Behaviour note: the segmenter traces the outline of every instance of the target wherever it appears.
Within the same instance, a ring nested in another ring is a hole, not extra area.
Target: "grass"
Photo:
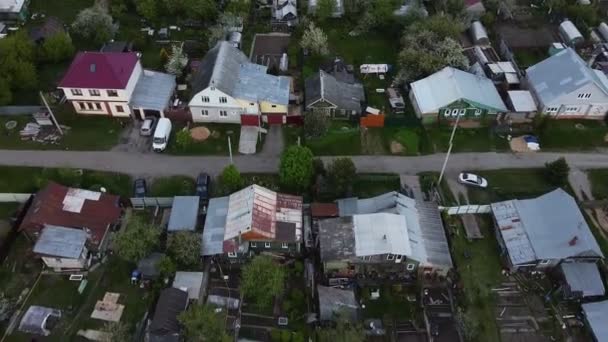
[[[189,146],[183,147],[179,146],[176,142],[177,132],[184,127],[174,127],[167,149],[168,154],[182,155],[197,155],[204,154],[229,155],[228,136],[230,137],[233,154],[238,154],[238,150],[240,135],[240,125],[236,124],[206,124],[205,126],[211,131],[211,135],[207,140],[200,142],[192,142]]]
[[[454,138],[452,152],[474,152],[497,151],[505,151],[509,150],[509,146],[508,141],[493,134],[490,128],[486,127],[478,128],[457,129]],[[429,139],[433,145],[434,152],[444,152],[448,150],[450,137],[452,132],[452,128],[446,126],[438,127],[427,127],[427,132]]]
[[[90,116],[78,115],[67,105],[58,108],[55,112],[59,124],[71,127],[65,133],[58,144],[41,143],[37,142],[21,140],[19,132],[28,122],[34,122],[29,115],[17,116],[4,116],[0,117],[0,148],[11,149],[76,150],[109,150],[118,143],[120,134],[122,131],[122,125],[119,119],[101,116]],[[5,130],[5,123],[11,120],[15,120],[18,124],[16,129],[9,131]]]
[[[384,286],[380,288],[380,297],[376,300],[370,300],[370,294],[371,288],[363,288],[361,295],[362,300],[365,304],[365,308],[361,311],[364,319],[382,318],[387,317],[391,322],[394,320],[404,321],[411,320],[415,321],[421,318],[422,314],[421,309],[416,304],[416,302],[409,302],[406,295],[416,295],[415,290],[411,289],[407,289],[397,286]]]
[[[346,121],[337,121],[333,121],[328,131],[323,137],[311,139],[305,139],[304,144],[309,147],[315,156],[330,155],[356,155],[361,154],[361,140],[358,125],[355,125]],[[292,135],[292,133],[288,133],[287,136]]]
[[[71,24],[74,20],[80,10],[92,6],[95,0],[63,0],[59,1],[37,0],[31,0],[29,7],[29,13],[42,13],[47,16],[53,16],[58,18],[65,24]]]
[[[592,187],[592,194],[595,199],[604,199],[608,198],[608,169],[594,169],[586,171]]]
[[[608,128],[603,122],[586,120],[555,120],[547,119],[538,126],[536,133],[540,139],[541,149],[546,150],[591,150],[600,147],[604,147],[608,146],[605,138],[608,133]]]
[[[364,198],[373,197],[392,191],[399,191],[400,187],[400,177],[396,174],[358,174],[353,184],[353,196]]]
[[[149,189],[150,196],[167,197],[182,195],[194,195],[195,189],[195,180],[189,177],[185,176],[174,176],[168,177],[154,179]]]
[[[520,68],[524,69],[537,63],[549,57],[547,52],[543,49],[519,49],[514,52],[516,61],[518,62]]]
[[[36,191],[42,187],[49,181],[54,181],[67,186],[78,187],[93,190],[98,190],[102,187],[106,188],[109,193],[127,196],[131,195],[131,177],[127,175],[115,173],[86,170],[81,170],[65,168],[46,168],[1,166],[0,169],[0,192],[31,193]]]
[[[522,199],[536,197],[551,191],[557,188],[547,181],[544,174],[544,169],[500,169],[502,170],[482,171],[473,171],[488,180],[489,187],[486,189],[468,188],[468,193],[471,203],[478,204],[488,204],[493,202],[514,199]]]
[[[495,304],[491,289],[499,284],[503,279],[501,272],[501,264],[498,247],[492,229],[492,218],[484,215],[479,222],[484,238],[472,241],[466,239],[464,230],[459,222],[456,234],[451,238],[452,250],[452,257],[460,276],[460,280],[464,293],[461,297],[461,304],[464,308],[465,315],[479,324],[479,335],[475,341],[499,341],[498,331],[495,319]]]

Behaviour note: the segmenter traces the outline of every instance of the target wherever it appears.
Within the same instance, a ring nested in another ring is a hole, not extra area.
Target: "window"
[[[541,260],[540,263],[542,265],[546,265],[550,263],[552,261],[548,260]]]
[[[79,96],[81,96],[83,94],[81,89],[71,89],[71,91],[72,95]]]
[[[237,257],[237,253],[235,252],[229,252],[228,255],[229,258],[235,258]]]
[[[458,111],[460,110],[456,109],[453,109],[451,113],[452,116],[456,116],[458,115]]]
[[[77,102],[78,106],[80,110],[86,110],[85,104],[81,102]]]
[[[96,110],[102,110],[101,104],[99,103],[95,103],[95,106]]]
[[[274,105],[271,105],[272,108],[276,108],[276,105],[272,104]]]
[[[551,113],[556,112],[558,111],[558,107],[548,107],[546,110],[546,112]]]
[[[578,107],[574,106],[570,107],[566,107],[565,112],[570,112],[568,113],[576,112],[578,111]]]
[[[223,110],[220,110],[219,113],[220,117],[227,117],[227,111]]]
[[[209,115],[208,110],[204,109],[201,111],[201,115],[203,116],[207,116]]]
[[[255,247],[253,248],[257,247],[257,243],[255,242],[251,242],[250,245],[250,247]]]
[[[269,242],[265,242],[264,244],[265,248],[270,248],[271,247],[271,243]]]
[[[363,259],[365,261],[370,261],[372,260],[372,256],[364,256]]]
[[[110,97],[116,97],[118,96],[118,92],[115,90],[107,90],[107,95]]]
[[[466,109],[460,109],[459,114],[460,116],[464,116],[466,113]]]
[[[123,106],[119,105],[120,106],[116,106],[116,111],[119,113],[124,113],[124,109]]]
[[[89,92],[90,95],[93,96],[100,96],[100,91],[96,89],[90,89]]]
[[[391,260],[389,261],[395,260],[395,255],[393,254],[388,254],[387,256],[387,260]]]
[[[577,98],[582,99],[587,99],[591,97],[591,93],[581,93],[577,95]]]
[[[89,102],[85,103],[87,104],[87,109],[89,110],[93,110],[94,108],[93,109],[93,104]]]
[[[444,109],[444,115],[445,117],[449,117],[450,115],[451,110],[449,109]]]
[[[225,97],[220,97],[219,100],[220,103],[227,103],[227,98]]]
[[[254,103],[249,103],[250,106],[254,106]]]
[[[281,245],[281,248],[286,249],[290,248],[289,247],[288,243],[283,242]]]
[[[404,257],[401,255],[397,255],[395,261],[397,263],[401,263]]]
[[[482,112],[481,109],[476,109],[474,113],[475,116],[480,116]]]
[[[412,271],[416,268],[415,264],[407,264],[406,268],[408,271]]]
[[[202,96],[202,101],[206,103],[210,102],[210,98],[207,96]]]

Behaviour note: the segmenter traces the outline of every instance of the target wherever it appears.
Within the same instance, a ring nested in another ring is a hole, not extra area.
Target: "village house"
[[[154,314],[148,327],[147,336],[147,341],[180,341],[181,331],[181,327],[178,318],[179,315],[186,310],[189,302],[188,297],[188,292],[180,289],[170,287],[162,290],[157,302]]]
[[[65,271],[78,271],[88,268],[90,261],[88,254],[88,250],[86,246],[87,234],[84,230],[49,225],[45,225],[39,237],[34,246],[33,252],[38,255],[46,266],[58,272]]]
[[[459,121],[477,121],[484,119],[491,121],[495,120],[497,114],[504,113],[508,111],[492,80],[450,67],[445,68],[427,77],[409,84],[411,88],[409,96],[415,111],[424,124],[434,123],[438,121],[454,121],[459,117]]]
[[[320,69],[319,72],[305,80],[305,110],[313,112],[320,112],[335,118],[348,118],[360,115],[362,111],[365,100],[363,85],[355,81],[353,76],[349,77],[353,80],[349,81],[343,78],[339,78]]]
[[[539,112],[558,119],[586,119],[603,120],[608,109],[608,79],[603,72],[590,68],[580,56],[571,47],[562,50],[550,57],[526,69],[527,78],[530,88],[538,103]]]
[[[136,52],[79,52],[74,59],[58,86],[64,93],[66,98],[78,114],[99,115],[107,115],[115,117],[133,117],[142,119],[147,115],[159,116],[164,117],[164,112],[170,105],[171,99],[176,85],[175,76],[154,71],[143,69],[138,56]]]
[[[503,253],[506,265],[510,270],[549,270],[565,262],[587,262],[594,263],[604,257],[574,198],[560,188],[533,199],[505,201],[491,204],[491,209],[494,219],[497,238]]]
[[[293,255],[300,253],[303,231],[303,221],[302,214],[303,202],[302,197],[278,193],[257,185],[252,185],[226,197],[212,198],[209,202],[205,224],[202,236],[202,256],[225,256],[231,261],[240,261],[259,252]]]
[[[30,0],[0,0],[0,21],[6,21],[10,22],[17,21],[26,21],[29,16],[28,5],[29,7]]]
[[[119,196],[88,190],[67,187],[52,182],[35,194],[20,225],[19,229],[28,235],[35,242],[41,235],[46,226],[56,226],[81,230],[85,232],[87,237],[87,248],[93,252],[102,252],[106,248],[109,231],[119,224],[122,212]],[[80,238],[73,240],[75,249],[81,248]],[[53,241],[57,235],[53,234],[47,234],[48,241]]]
[[[341,217],[319,220],[318,245],[325,274],[331,286],[335,279],[356,279],[361,282],[381,280],[386,281],[408,282],[413,280],[417,274],[445,276],[453,266],[446,235],[437,205],[433,202],[418,201],[396,192],[390,192],[383,195],[366,199],[348,198],[337,201]]]
[[[291,77],[270,75],[266,66],[251,63],[243,53],[228,42],[221,41],[206,54],[191,81],[193,95],[189,103],[193,122],[240,123],[244,125],[251,125],[258,126],[261,120],[270,124],[281,124],[286,122],[291,84]]]
[[[297,4],[297,0],[273,0],[272,9],[272,25],[280,25],[288,27],[293,27],[297,25],[298,21]]]

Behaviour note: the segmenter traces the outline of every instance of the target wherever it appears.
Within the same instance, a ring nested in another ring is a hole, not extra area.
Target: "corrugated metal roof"
[[[608,95],[608,80],[604,74],[594,72],[573,49],[567,48],[540,62],[530,67],[526,70],[527,78],[531,86],[535,91],[541,102],[545,105],[549,105],[554,100],[566,94],[569,94],[591,83],[595,84]]]
[[[588,262],[572,262],[568,263],[562,263],[560,266],[571,292],[581,292],[583,297],[596,296],[603,296],[605,293],[604,285],[596,263]]]
[[[599,302],[582,304],[582,308],[591,329],[597,341],[601,342],[608,341],[608,324],[606,324],[606,319],[608,316],[608,300]]]
[[[507,109],[492,81],[488,78],[482,77],[450,67],[447,67],[425,78],[412,83],[410,85],[419,107],[422,113],[437,113],[439,109],[453,103],[458,100],[471,101],[478,105],[500,112],[506,112]]]
[[[205,224],[202,236],[201,253],[202,256],[218,255],[223,253],[224,232],[228,210],[229,196],[224,197],[210,199],[207,209],[207,213],[205,221]]]
[[[388,254],[412,256],[412,250],[409,239],[406,220],[405,216],[383,213],[373,214],[354,215],[353,219],[355,243],[355,253],[357,257]]]
[[[196,228],[200,198],[197,196],[175,196],[173,202],[168,227],[168,232],[179,231],[194,231]]]
[[[584,38],[581,33],[576,27],[570,20],[564,20],[559,26],[559,31],[562,36],[563,39],[568,43],[572,43],[577,41],[578,40],[583,40]]]
[[[562,189],[558,189],[534,199],[522,200],[512,200],[492,204],[492,210],[513,265],[517,265],[544,259],[564,259],[576,256],[603,256],[601,251],[583,216],[574,199]]]
[[[318,73],[306,79],[305,84],[305,103],[306,107],[311,105],[320,100],[324,100],[333,104],[339,109],[351,110],[352,111],[361,112],[361,103],[365,101],[365,94],[362,84],[358,83],[352,83],[342,82],[338,80],[334,76],[319,69]]]
[[[264,101],[276,104],[286,105],[289,103],[290,81],[290,77],[282,76],[276,76],[267,74],[267,67],[251,63],[246,63],[240,65],[239,77],[236,83],[233,91],[231,95],[236,98],[252,101]]]
[[[203,272],[191,272],[177,271],[171,287],[175,288],[188,291],[188,298],[192,300],[198,300],[200,297],[204,274]]]
[[[508,95],[511,103],[515,112],[533,112],[537,110],[537,107],[533,97],[530,91],[524,90],[511,90],[513,91],[508,91]]]
[[[87,238],[87,233],[80,229],[69,228],[57,226],[46,225],[38,239],[33,249],[34,253],[63,258],[69,258],[76,259],[80,257],[85,246]]]
[[[176,81],[174,75],[167,74],[149,70],[144,70],[134,89],[130,104],[131,108],[139,108],[162,111],[167,108],[176,86]]]

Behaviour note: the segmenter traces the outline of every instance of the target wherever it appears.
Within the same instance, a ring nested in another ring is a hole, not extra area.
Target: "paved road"
[[[203,169],[216,176],[230,161],[228,156],[174,156],[154,154],[145,154],[115,151],[92,152],[86,151],[36,151],[0,150],[0,165],[55,167],[68,167],[121,172],[137,176],[195,175]],[[447,172],[457,172],[463,170],[470,170],[541,167],[547,162],[565,156],[571,166],[581,169],[600,168],[608,168],[608,154],[598,153],[541,153],[517,155],[509,153],[489,153],[463,153],[453,154],[448,164]],[[440,171],[445,154],[435,154],[418,157],[372,156],[352,156],[358,172],[367,173],[385,173],[414,174],[425,171]],[[279,156],[254,155],[250,156],[239,155],[234,157],[234,162],[241,172],[252,173],[272,173],[277,172]],[[334,157],[322,157],[327,162]]]

